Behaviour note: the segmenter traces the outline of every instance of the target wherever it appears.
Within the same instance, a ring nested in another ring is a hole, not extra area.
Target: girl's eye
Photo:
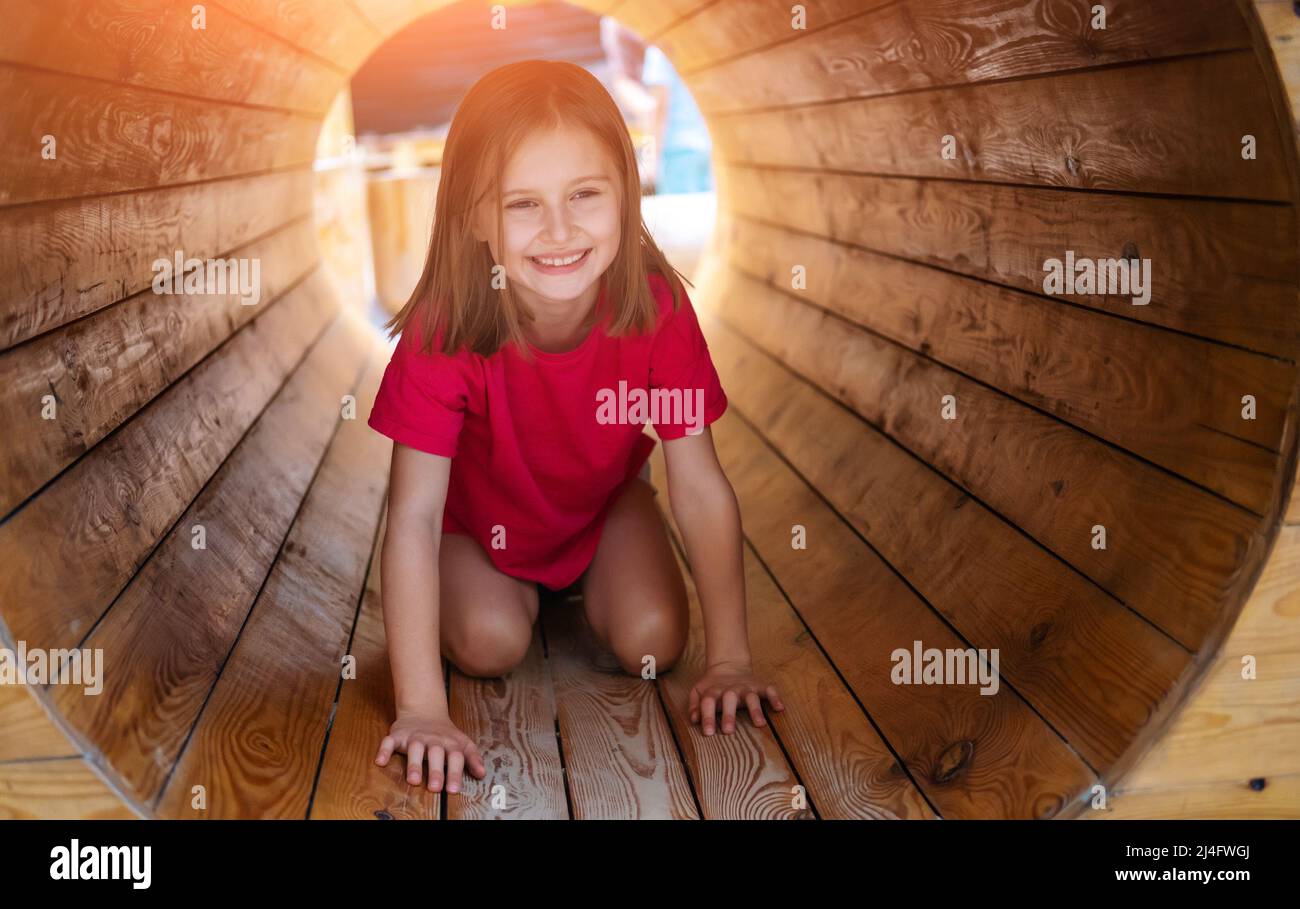
[[[533,205],[535,204],[528,199],[505,206],[509,209],[519,209],[523,206]],[[598,195],[600,191],[592,190],[583,190],[574,195],[577,197],[582,197],[590,195]]]

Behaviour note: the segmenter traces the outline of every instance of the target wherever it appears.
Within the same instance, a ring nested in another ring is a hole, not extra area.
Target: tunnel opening
[[[744,732],[741,760],[762,771],[739,804],[711,774],[681,709],[694,657],[657,682],[658,710],[639,711],[646,689],[615,685],[572,613],[555,613],[538,648],[501,691],[448,675],[460,719],[490,740],[495,715],[540,744],[509,784],[526,795],[507,816],[772,816],[772,793],[804,785],[816,817],[1175,816],[1293,811],[1295,726],[1282,701],[1261,700],[1246,662],[1282,691],[1300,670],[1288,567],[1296,542],[1296,154],[1285,45],[1299,35],[1284,3],[1113,1],[1102,29],[1073,1],[1044,16],[1006,3],[990,22],[980,2],[825,3],[801,27],[783,10],[684,1],[659,5],[579,4],[618,17],[673,58],[711,127],[718,219],[692,295],[732,404],[713,438],[743,510],[745,578],[755,647],[817,721]],[[35,4],[0,41],[0,66],[15,101],[0,137],[1,383],[8,436],[0,453],[0,644],[103,650],[106,692],[96,699],[62,686],[0,686],[2,810],[18,816],[193,816],[199,786],[206,816],[488,816],[494,811],[472,797],[409,797],[403,780],[357,759],[392,704],[378,603],[386,450],[362,425],[387,352],[324,272],[313,199],[316,135],[338,90],[379,44],[437,3],[327,0],[331,15],[224,0],[197,27],[187,5],[159,3],[146,24],[128,2],[101,3],[87,20],[57,3]],[[178,252],[262,262],[261,303],[247,308],[230,294],[156,295],[150,263]],[[630,717],[625,753],[663,755],[629,804],[567,784],[610,760],[583,750],[583,729]],[[892,653],[919,648],[1000,653],[1000,689],[989,697],[968,685],[894,685]],[[1150,301],[1045,285],[1051,262],[1114,260],[1151,261]],[[582,707],[584,690],[602,692],[606,715]],[[363,671],[340,685],[337,665],[350,657]]]

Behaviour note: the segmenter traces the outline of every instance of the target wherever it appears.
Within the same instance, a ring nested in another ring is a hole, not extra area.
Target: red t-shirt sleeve
[[[404,329],[382,378],[368,422],[370,427],[395,441],[427,453],[449,457],[455,456],[468,398],[468,384],[464,370],[456,358],[439,352],[436,338],[432,355],[421,353],[418,348],[418,331]]]
[[[660,439],[669,440],[697,433],[720,417],[726,409],[728,401],[711,358],[692,303],[683,287],[681,305],[676,311],[672,311],[671,296],[667,306],[668,313],[659,329],[651,352],[650,389],[681,389],[684,400],[689,394],[695,402],[702,402],[702,419],[698,410],[684,410],[678,414],[682,419],[669,422],[654,422],[655,430]]]

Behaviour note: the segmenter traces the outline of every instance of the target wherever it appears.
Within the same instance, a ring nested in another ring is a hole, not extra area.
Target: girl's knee
[[[653,666],[656,675],[672,668],[682,656],[687,642],[688,628],[673,608],[632,611],[634,617],[615,624],[611,631],[611,648],[623,669],[631,675],[641,676],[646,666]]]
[[[518,666],[525,658],[532,642],[532,629],[523,614],[512,614],[503,610],[490,608],[485,603],[482,609],[470,609],[455,631],[443,635],[447,658],[465,675],[474,677],[493,678],[502,676]]]

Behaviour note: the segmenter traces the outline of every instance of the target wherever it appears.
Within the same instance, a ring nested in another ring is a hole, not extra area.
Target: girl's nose
[[[572,236],[572,219],[566,206],[549,208],[544,226],[548,242],[555,246],[560,246]]]

